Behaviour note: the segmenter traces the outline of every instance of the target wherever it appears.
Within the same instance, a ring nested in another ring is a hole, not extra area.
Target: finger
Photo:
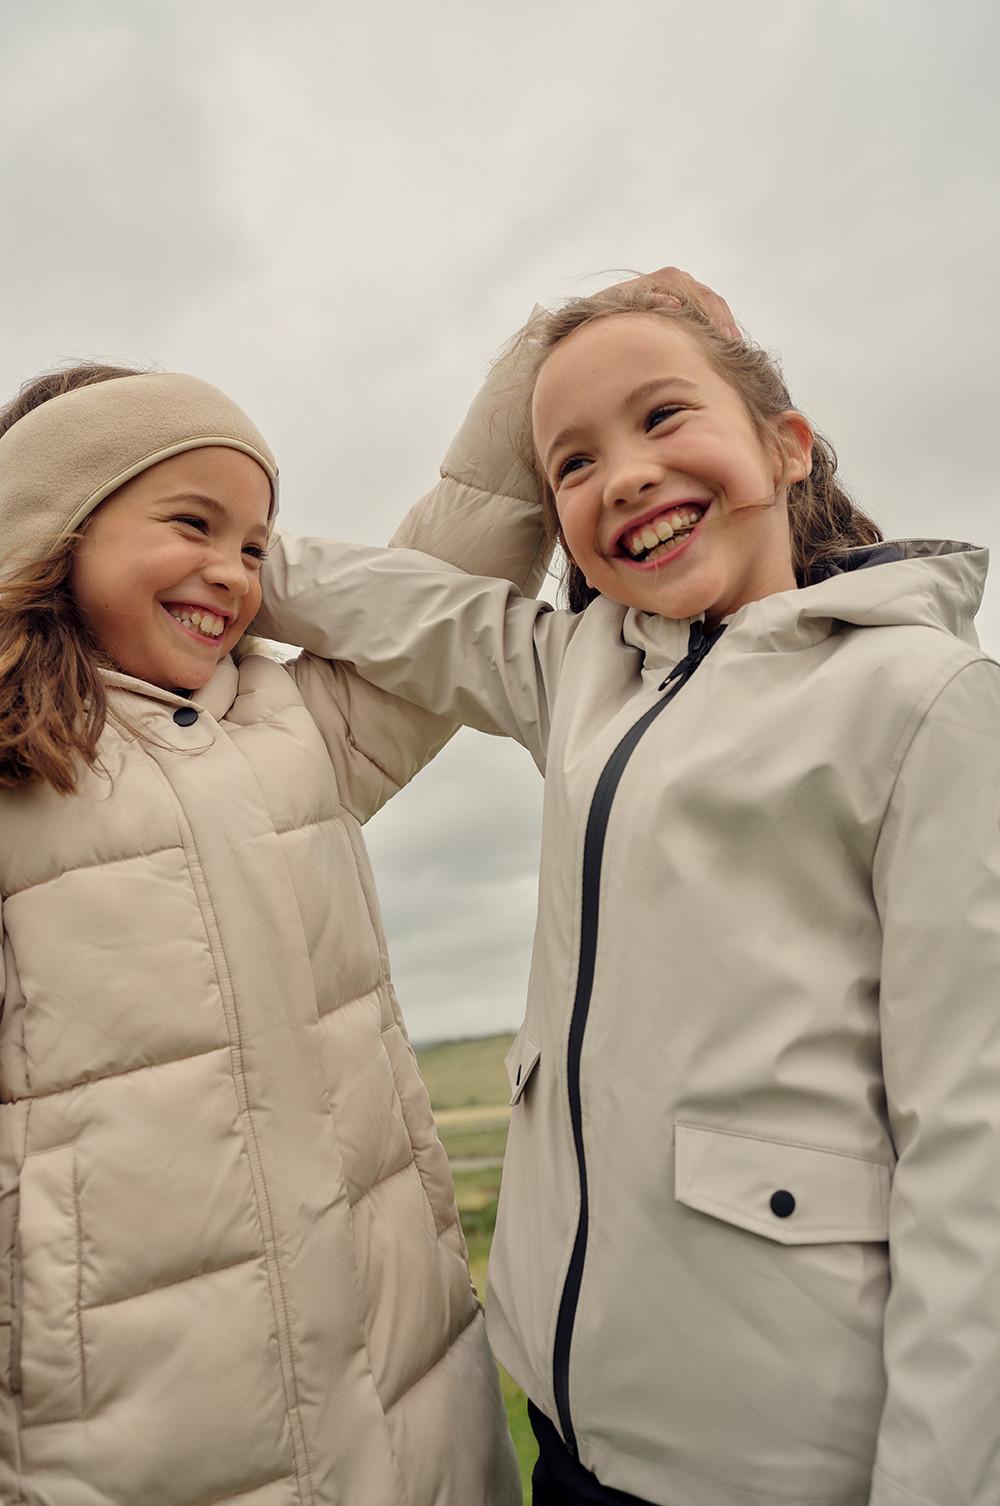
[[[640,280],[658,291],[688,299],[702,309],[713,325],[727,338],[740,340],[740,332],[728,303],[710,287],[678,268],[667,266],[651,273]]]

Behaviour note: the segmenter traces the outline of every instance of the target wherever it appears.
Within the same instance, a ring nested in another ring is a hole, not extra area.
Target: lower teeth
[[[664,540],[639,559],[641,563],[655,556],[657,556],[663,551],[672,547],[689,535],[692,529],[684,529],[676,532],[670,539]]]

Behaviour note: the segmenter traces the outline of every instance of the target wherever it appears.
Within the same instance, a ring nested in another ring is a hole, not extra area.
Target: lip
[[[700,497],[685,497],[653,505],[643,513],[622,524],[611,538],[609,552],[612,557],[640,569],[653,567],[674,557],[695,536],[711,505],[711,500]],[[659,556],[657,560],[652,562],[635,560],[623,546],[622,541],[625,535],[632,532],[659,517],[684,506],[697,507],[701,510],[701,518],[675,551]]]
[[[196,643],[218,648],[226,634],[231,623],[234,619],[234,614],[212,607],[185,602],[172,602],[168,604],[161,602],[159,604],[174,627]],[[222,633],[214,637],[200,632],[195,628],[186,626],[171,614],[170,606],[183,606],[202,611],[208,611],[225,620],[225,626]]]

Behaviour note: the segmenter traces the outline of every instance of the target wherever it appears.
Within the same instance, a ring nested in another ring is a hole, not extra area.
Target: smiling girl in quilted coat
[[[712,328],[693,306],[666,307],[643,287],[624,287],[540,319],[532,436],[552,518],[573,562],[566,613],[415,554],[285,538],[264,591],[271,630],[316,652],[341,654],[384,689],[525,744],[546,776],[538,918],[526,1019],[509,1058],[513,1111],[491,1264],[486,1323],[497,1355],[531,1397],[541,1449],[535,1506],[638,1502],[682,1506],[997,1506],[1000,1474],[1000,669],[977,645],[972,623],[985,583],[986,551],[937,539],[888,544],[838,485],[832,451],[814,435],[764,351]]]
[[[253,423],[220,391],[191,377],[84,367],[28,387],[0,423],[0,887],[3,904],[0,1051],[0,1500],[49,1506],[516,1506],[518,1475],[456,1212],[450,1176],[393,991],[361,826],[446,741],[454,726],[376,691],[343,667],[304,653],[286,666],[240,646],[257,608],[276,499],[276,462]],[[447,474],[420,510],[412,535],[457,562],[531,579],[541,534],[504,451],[499,472],[475,421],[462,440],[463,475]],[[475,522],[495,477],[488,529]]]

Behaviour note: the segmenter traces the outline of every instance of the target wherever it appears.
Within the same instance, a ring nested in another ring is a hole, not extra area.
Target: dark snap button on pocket
[[[794,1195],[786,1190],[778,1190],[770,1197],[770,1209],[777,1218],[787,1218],[795,1211],[796,1201]]]
[[[173,719],[176,724],[180,726],[185,727],[192,725],[198,719],[198,713],[197,709],[191,706],[184,706],[177,709],[173,714]]]

